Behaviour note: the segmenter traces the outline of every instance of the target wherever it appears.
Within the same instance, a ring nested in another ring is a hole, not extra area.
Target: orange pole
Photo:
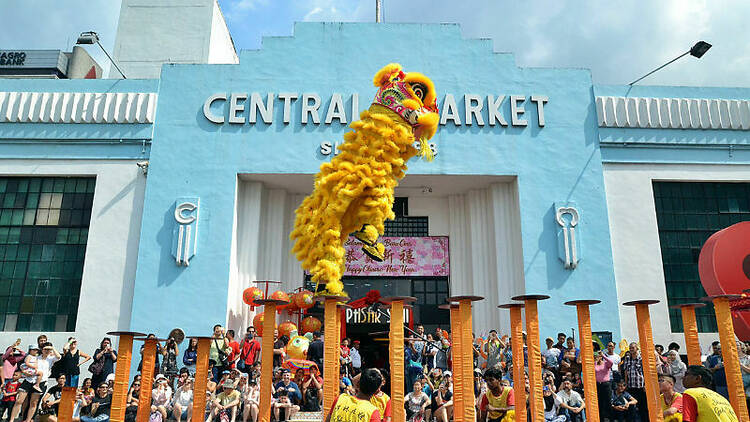
[[[323,398],[324,412],[323,419],[325,420],[330,412],[333,402],[338,395],[338,381],[339,375],[336,371],[339,354],[339,349],[337,343],[339,327],[337,325],[337,300],[334,298],[325,298],[324,305],[324,318],[325,322],[324,337],[324,343],[326,346],[324,349],[324,363],[323,374],[324,378],[323,389]]]
[[[473,381],[473,363],[472,318],[471,299],[464,299],[459,301],[459,311],[461,323],[461,370],[460,374],[455,375],[456,377],[461,376],[463,377],[462,387],[464,392],[463,395],[464,417],[465,421],[474,421],[476,418],[474,386]]]
[[[77,388],[73,387],[63,387],[59,405],[57,417],[57,421],[62,422],[71,422],[74,410],[74,406],[76,399]]]
[[[599,407],[597,393],[596,380],[594,368],[594,358],[589,305],[586,303],[576,303],[580,341],[581,345],[580,348],[582,364],[584,391],[588,391],[593,393],[585,395],[586,407],[585,405],[587,420],[590,422],[599,422]]]
[[[454,420],[459,421],[464,420],[464,398],[463,377],[459,375],[460,368],[462,368],[461,337],[460,333],[462,332],[460,314],[458,306],[450,306],[451,330],[451,352],[454,388]]]
[[[130,369],[132,357],[133,339],[133,334],[121,334],[119,338],[117,361],[115,371],[115,379],[112,397],[110,419],[113,422],[123,422],[127,405],[127,397]]]
[[[724,361],[724,369],[725,369],[730,402],[740,420],[745,421],[750,420],[747,407],[742,379],[737,348],[736,344],[729,300],[727,297],[715,297],[713,299]]]
[[[655,351],[648,303],[636,303],[635,305],[639,336],[639,340],[641,351],[642,363],[649,416],[650,422],[659,422],[663,421],[663,415],[660,409],[659,398],[659,390],[656,371],[656,364],[654,355]]]
[[[145,403],[150,404],[151,402],[154,374],[156,349],[157,345],[157,339],[146,338],[142,356],[141,383],[142,388],[139,397],[139,403]],[[151,411],[150,405],[138,406],[136,418],[136,422],[148,422]]]
[[[539,340],[539,329],[537,300],[533,299],[525,299],[528,360],[528,369],[530,389],[530,411],[533,421],[544,421],[544,408],[542,384],[541,373],[541,356]],[[523,364],[523,354],[522,349],[519,358]],[[516,353],[514,350],[514,362],[516,359]]]
[[[681,312],[685,340],[689,365],[702,365],[701,353],[697,327],[696,312],[695,308],[706,306],[702,303],[690,303],[673,306],[671,308],[679,308]]]
[[[405,373],[404,364],[405,360],[404,341],[404,300],[394,300],[391,304],[390,339],[389,346],[391,350],[391,381],[392,419],[395,421],[403,421],[406,417],[404,405],[404,397]]]
[[[193,410],[192,414],[195,419],[202,421],[205,419],[205,413],[207,396],[208,366],[211,342],[211,338],[207,337],[199,337],[198,340],[197,350],[196,371],[194,385]]]
[[[272,302],[264,303],[263,330],[261,352],[260,398],[258,420],[260,422],[270,422],[271,418],[271,406],[273,367],[273,351],[276,304]]]
[[[513,356],[513,382],[516,420],[524,422],[527,420],[525,376],[523,357],[523,336],[521,305],[510,307],[511,340],[511,344]]]

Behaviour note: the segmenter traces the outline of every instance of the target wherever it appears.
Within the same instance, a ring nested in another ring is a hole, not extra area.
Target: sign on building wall
[[[382,237],[378,240],[385,246],[385,261],[377,262],[367,257],[361,249],[362,244],[351,236],[345,245],[346,275],[351,276],[384,276],[395,277],[424,276],[445,277],[449,276],[449,246],[448,237],[438,236],[434,237]]]

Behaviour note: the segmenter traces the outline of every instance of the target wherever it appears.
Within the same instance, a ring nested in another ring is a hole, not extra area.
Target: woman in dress
[[[422,422],[424,418],[426,407],[431,404],[431,400],[422,390],[423,385],[422,385],[421,381],[415,381],[413,385],[413,390],[405,396],[405,400],[407,413],[407,421],[412,422]]]
[[[107,376],[114,373],[114,364],[117,360],[117,352],[112,348],[111,340],[106,336],[101,342],[99,347],[95,352],[93,358],[94,361],[89,368],[92,373],[92,385],[98,385],[106,380]],[[91,368],[97,368],[101,365],[101,371],[96,372]]]
[[[91,359],[91,357],[78,349],[77,338],[71,337],[63,348],[63,355],[60,361],[61,362],[62,374],[66,375],[66,386],[77,388],[79,383],[80,367]],[[79,359],[83,357],[83,362]]]

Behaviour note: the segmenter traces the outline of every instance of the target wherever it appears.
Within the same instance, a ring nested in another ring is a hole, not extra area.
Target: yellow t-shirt
[[[225,406],[230,403],[240,398],[240,392],[236,390],[233,390],[228,394],[224,391],[217,395],[217,399],[222,406]]]
[[[345,393],[338,396],[331,413],[331,422],[369,422],[373,420],[380,421],[380,413],[377,407],[369,401],[357,399],[358,398]]]

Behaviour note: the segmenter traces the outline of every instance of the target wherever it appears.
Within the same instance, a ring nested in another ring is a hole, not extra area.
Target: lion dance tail
[[[419,151],[410,146],[414,140],[410,127],[397,115],[379,106],[372,106],[370,110],[362,112],[360,119],[350,125],[354,131],[344,134],[345,142],[339,147],[340,153],[328,163],[324,163],[315,178],[313,193],[304,199],[296,211],[295,225],[290,237],[295,243],[292,250],[304,269],[310,273],[314,282],[326,284],[324,294],[343,295],[342,276],[345,270],[345,251],[344,246],[349,234],[367,224],[372,225],[381,236],[384,230],[384,219],[394,219],[392,208],[394,199],[393,190],[406,171],[405,162]]]

